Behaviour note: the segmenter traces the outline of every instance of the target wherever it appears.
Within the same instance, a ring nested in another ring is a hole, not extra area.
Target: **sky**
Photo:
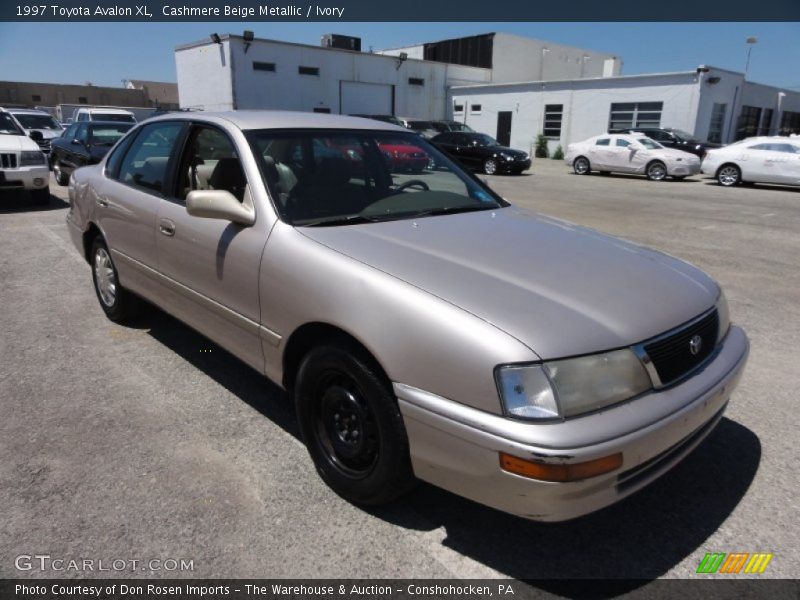
[[[317,45],[323,33],[337,33],[362,37],[362,50],[386,48],[494,31],[511,33],[613,54],[623,58],[623,75],[691,70],[702,64],[743,72],[746,59],[746,37],[758,36],[758,43],[753,47],[748,77],[752,81],[800,90],[800,23],[413,23],[273,23],[251,22],[217,23],[4,23],[0,24],[0,80],[81,84],[88,81],[96,85],[121,87],[124,78],[175,82],[176,78],[173,51],[176,45],[207,38],[210,33],[240,33],[245,29],[254,30],[255,36]]]

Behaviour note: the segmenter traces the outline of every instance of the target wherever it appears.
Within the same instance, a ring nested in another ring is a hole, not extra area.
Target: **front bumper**
[[[531,158],[525,159],[516,159],[512,161],[498,160],[498,169],[502,172],[520,172],[529,169],[532,163]]]
[[[589,415],[556,423],[535,424],[512,420],[478,410],[403,384],[393,384],[409,438],[412,465],[418,478],[485,505],[526,518],[544,521],[561,521],[587,514],[619,501],[655,480],[683,459],[710,433],[721,418],[729,397],[740,379],[749,351],[749,343],[743,330],[732,326],[712,359],[690,378],[677,385]],[[544,482],[508,473],[499,467],[500,451],[525,459],[557,464],[584,462],[621,452],[624,460],[620,468],[604,475],[567,483]]]
[[[28,166],[11,169],[0,169],[0,190],[5,189],[22,189],[29,190],[42,189],[48,187],[49,183],[49,170],[47,164],[42,165]]]

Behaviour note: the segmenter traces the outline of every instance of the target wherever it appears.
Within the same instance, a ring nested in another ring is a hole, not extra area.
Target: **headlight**
[[[729,330],[730,324],[730,318],[728,304],[724,293],[720,287],[720,294],[716,305],[718,316],[718,334],[717,343],[723,339]]]
[[[526,419],[548,419],[574,416],[609,406],[643,393],[653,386],[643,364],[629,348],[605,353],[532,365],[501,367],[497,372],[498,388],[506,413],[510,416]]]
[[[30,166],[44,164],[46,163],[46,159],[43,153],[39,151],[22,151],[20,157],[20,166]]]
[[[501,153],[500,156],[502,158],[507,161],[511,161],[515,158],[514,157],[508,154]]]

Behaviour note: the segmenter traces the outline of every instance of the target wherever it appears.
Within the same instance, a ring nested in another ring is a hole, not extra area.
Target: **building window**
[[[88,104],[88,100],[87,97],[79,97],[78,100],[79,104]]]
[[[786,136],[795,133],[800,133],[800,112],[795,112],[787,111],[782,113],[780,130],[778,134]]]
[[[39,95],[34,94],[33,96],[32,94],[32,101],[36,102],[40,102],[41,100],[41,96]]]
[[[314,113],[330,114],[331,113],[331,109],[326,107],[316,107],[312,109]]]
[[[464,111],[464,105],[462,104],[456,104],[458,103],[454,104],[454,113],[458,113],[457,114],[465,112]]]
[[[319,76],[319,67],[298,66],[298,73],[302,75],[306,75]]]
[[[713,143],[721,143],[727,106],[725,103],[714,103],[711,116],[707,141]]]
[[[742,106],[737,125],[735,140],[737,141],[757,135],[762,111],[761,107],[747,106]]]
[[[612,103],[610,111],[609,130],[625,130],[640,127],[652,127],[656,128],[660,127],[661,114],[663,109],[663,102],[637,102],[633,103]]]
[[[758,135],[769,135],[771,128],[773,117],[773,112],[774,112],[772,108],[766,108],[763,112],[761,123]]]
[[[471,114],[476,115],[482,114],[481,113],[482,105],[480,104],[472,104],[471,107]]]
[[[276,70],[275,63],[265,62],[253,61],[252,65],[254,70],[258,71],[273,72]]]
[[[561,135],[561,129],[563,113],[563,104],[550,104],[545,105],[544,114],[544,123],[543,132],[545,137],[558,139]]]
[[[409,85],[422,86],[424,86],[424,79],[422,78],[418,78],[410,77],[408,80]]]

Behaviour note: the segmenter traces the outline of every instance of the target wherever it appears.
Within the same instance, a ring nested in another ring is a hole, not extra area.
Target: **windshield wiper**
[[[359,214],[352,214],[354,215],[349,215],[318,220],[303,224],[300,226],[307,227],[321,227],[360,224],[377,222],[381,220],[380,218],[369,217]]]
[[[422,211],[414,214],[413,217],[432,216],[480,211],[493,210],[501,207],[496,205],[492,206],[480,205],[463,205],[461,206],[455,206],[435,208]]]

